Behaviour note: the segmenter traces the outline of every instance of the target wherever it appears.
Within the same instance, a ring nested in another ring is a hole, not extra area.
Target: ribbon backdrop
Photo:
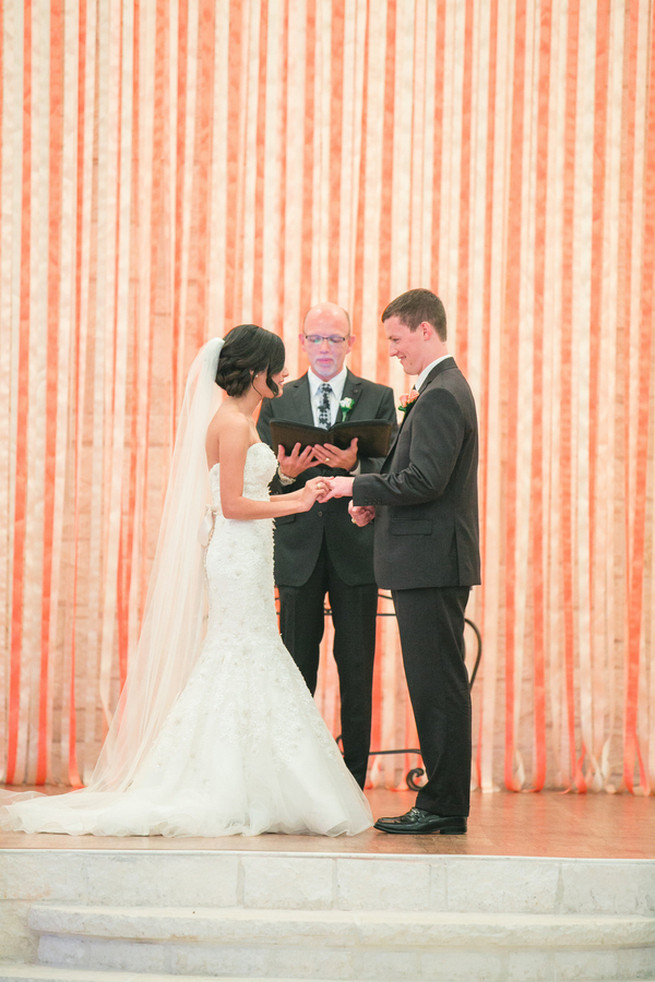
[[[251,320],[283,335],[291,374],[304,370],[296,341],[304,311],[322,298],[348,307],[357,337],[350,367],[403,393],[411,383],[388,357],[378,318],[387,301],[411,286],[429,286],[443,298],[449,318],[450,344],[477,397],[481,436],[480,480],[483,586],[474,590],[468,613],[481,630],[484,652],[474,687],[475,779],[479,787],[601,789],[651,793],[655,776],[655,575],[653,549],[655,402],[653,287],[655,272],[655,63],[652,0],[5,0],[0,7],[0,387],[7,412],[0,415],[0,639],[0,778],[9,783],[79,782],[94,764],[138,631],[185,372],[204,339]],[[375,747],[415,747],[393,618],[381,618],[375,685]],[[320,706],[336,734],[338,713],[334,668],[323,666]],[[376,757],[372,782],[396,785],[412,758]]]

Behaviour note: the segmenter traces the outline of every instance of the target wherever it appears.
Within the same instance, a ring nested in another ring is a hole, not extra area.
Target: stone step
[[[204,851],[80,850],[0,850],[0,889],[7,902],[27,906],[44,901],[90,905],[214,907],[329,909],[376,909],[474,911],[518,913],[550,913],[655,914],[655,861],[596,860],[426,855],[410,856],[383,855],[367,856]]]
[[[215,982],[216,976],[158,974],[137,974],[133,972],[82,970],[68,968],[62,969],[46,966],[27,966],[20,964],[0,964],[0,979],[4,982]],[[221,982],[253,982],[253,977],[221,977]],[[607,982],[596,977],[586,977],[578,982]],[[317,977],[313,975],[311,979],[293,979],[292,982],[316,982]],[[655,975],[641,978],[639,982],[655,982]],[[265,982],[291,982],[279,977],[274,979],[269,977]],[[321,977],[320,982],[340,982]],[[381,979],[377,982],[390,982],[386,979]]]
[[[4,982],[215,982],[216,976],[199,975],[145,974],[136,974],[131,971],[99,971],[88,969],[57,968],[48,966],[28,966],[20,964],[0,964],[0,979]],[[221,982],[253,982],[252,977],[222,977]],[[314,979],[294,979],[294,982],[314,982]],[[269,979],[265,982],[289,982],[284,979]],[[330,980],[322,980],[322,982],[330,982]]]
[[[97,849],[7,849],[0,851],[0,972],[0,980],[70,982],[138,982],[217,978],[224,980],[374,982],[533,982],[655,979],[655,944],[649,939],[655,913],[655,861],[430,855],[351,855],[347,853],[280,853],[244,850],[109,850]],[[117,930],[119,912],[128,927]],[[579,935],[566,938],[573,926]],[[112,927],[101,933],[103,921]]]
[[[478,944],[489,946],[533,947],[555,939],[562,946],[618,945],[623,946],[655,946],[655,919],[636,915],[610,916],[572,914],[546,915],[497,913],[366,911],[319,911],[222,908],[197,908],[91,907],[79,905],[35,904],[30,911],[29,924],[38,934],[158,942],[174,937],[178,941],[210,941],[226,944],[278,942],[293,938],[296,943],[312,944],[317,940],[333,946],[376,945],[381,941],[398,946],[468,946],[474,938]]]
[[[140,980],[152,973],[184,973],[199,977],[300,980],[304,978],[351,980],[456,980],[570,979],[642,979],[655,973],[655,918],[638,915],[550,914],[368,910],[364,911],[323,910],[317,911],[226,908],[93,907],[65,904],[34,904],[29,915],[30,928],[39,935],[39,963],[81,971],[85,966],[135,974]]]

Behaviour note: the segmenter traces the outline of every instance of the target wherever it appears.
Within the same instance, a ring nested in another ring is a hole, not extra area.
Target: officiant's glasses
[[[305,341],[312,345],[317,346],[326,341],[331,347],[338,347],[344,344],[348,339],[345,337],[333,335],[334,336],[305,335]]]

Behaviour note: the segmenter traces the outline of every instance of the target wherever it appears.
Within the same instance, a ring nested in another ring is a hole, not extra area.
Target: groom
[[[471,753],[471,713],[469,681],[464,661],[465,609],[471,586],[480,582],[477,486],[478,434],[475,404],[470,388],[447,348],[446,316],[441,300],[427,289],[413,289],[393,300],[381,315],[392,357],[397,357],[408,375],[417,375],[414,392],[407,397],[404,419],[397,439],[378,474],[332,478],[330,496],[352,496],[351,513],[353,522],[363,526],[375,519],[374,559],[377,584],[391,590],[399,628],[405,672],[428,783],[418,791],[415,807],[402,816],[378,819],[375,828],[392,834],[465,834],[469,809]]]

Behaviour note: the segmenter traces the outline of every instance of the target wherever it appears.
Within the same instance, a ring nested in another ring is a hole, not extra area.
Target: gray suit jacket
[[[347,513],[347,499],[334,499],[324,504],[315,504],[309,512],[282,517],[275,520],[275,580],[278,585],[299,586],[304,584],[312,573],[324,541],[339,575],[348,586],[375,582],[373,570],[373,530],[369,528],[360,529],[352,523]],[[270,421],[276,419],[313,424],[313,417],[308,379],[306,375],[285,384],[282,397],[263,401],[257,426],[261,439],[271,446]],[[396,413],[393,391],[390,387],[358,377],[348,370],[342,398],[353,398],[354,405],[347,418],[349,422],[377,419],[389,420],[396,426]],[[271,492],[277,494],[296,490],[312,477],[346,473],[317,465],[307,470],[290,486],[281,485],[276,477],[271,484]],[[379,471],[384,459],[359,457],[361,472]],[[337,422],[343,417],[340,409]]]
[[[469,385],[450,356],[435,366],[422,387],[419,396],[406,412],[397,439],[378,474],[364,474],[355,479],[353,493],[354,504],[376,506],[374,563],[376,580],[381,587],[398,590],[431,587],[471,586],[480,582],[477,480],[478,434],[475,404]]]

